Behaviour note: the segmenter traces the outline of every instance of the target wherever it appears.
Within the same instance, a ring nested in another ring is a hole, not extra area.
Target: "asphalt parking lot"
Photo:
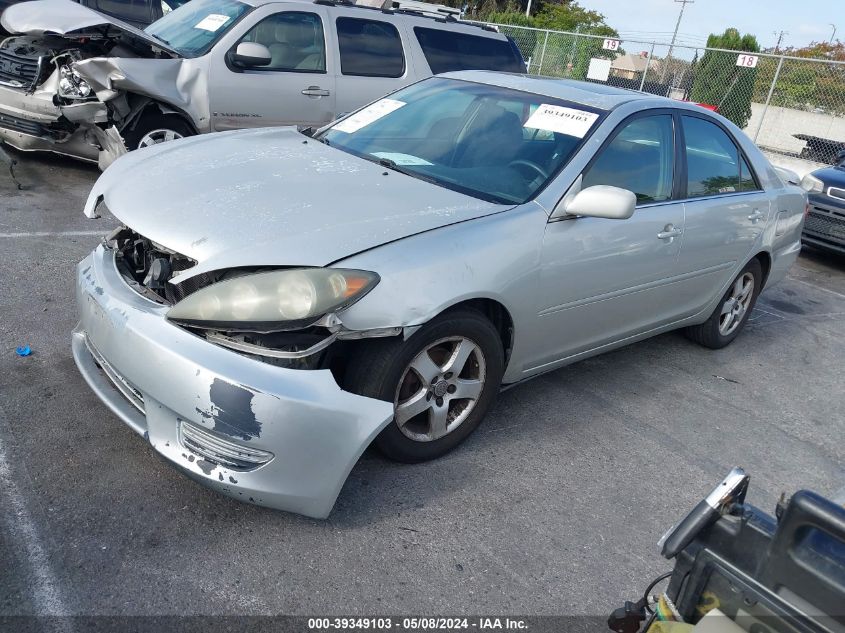
[[[77,372],[68,345],[74,324],[73,283],[75,264],[117,223],[110,217],[88,221],[80,211],[98,170],[69,160],[16,154],[23,191],[17,191],[4,169],[0,178],[0,615],[301,614],[606,614],[626,599],[638,597],[650,579],[670,567],[658,555],[655,541],[734,465],[743,465],[753,477],[748,500],[770,512],[780,492],[809,488],[830,496],[845,488],[845,259],[806,252],[784,282],[764,292],[747,330],[728,348],[714,353],[673,333],[565,368],[503,393],[484,425],[461,448],[441,460],[414,466],[394,464],[369,451],[355,467],[329,520],[318,521],[236,502],[201,487],[172,468],[102,405]],[[33,356],[16,357],[16,345],[31,345]]]

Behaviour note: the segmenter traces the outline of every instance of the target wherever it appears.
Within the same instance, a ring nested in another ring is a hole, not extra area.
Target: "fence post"
[[[778,63],[766,100],[764,107],[753,138],[754,142],[756,143],[764,121],[778,79],[785,58],[781,56]]]
[[[570,51],[569,60],[567,64],[567,76],[571,78],[574,67],[574,57],[577,45],[580,32],[580,24],[576,28],[573,41],[572,46]]]
[[[650,64],[650,62],[653,56],[655,46],[655,42],[652,42],[649,54],[647,61],[640,84],[639,89],[642,93],[646,77]]]
[[[549,35],[549,31],[547,29],[545,32],[545,37],[541,53],[538,69],[536,74],[541,76],[542,72],[542,67]]]

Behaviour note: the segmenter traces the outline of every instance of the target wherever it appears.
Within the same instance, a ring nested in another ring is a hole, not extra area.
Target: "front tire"
[[[685,335],[692,340],[706,347],[713,349],[723,348],[733,341],[744,327],[762,289],[763,276],[760,261],[755,257],[744,268],[734,280],[710,317],[703,324],[686,328]]]
[[[382,453],[395,461],[413,463],[434,459],[448,453],[470,435],[481,422],[495,399],[500,385],[504,369],[504,352],[499,332],[484,315],[473,310],[458,310],[445,313],[425,325],[408,340],[372,341],[353,359],[347,370],[347,390],[394,403],[395,418],[376,438],[375,443]]]
[[[163,114],[157,111],[148,111],[140,116],[138,120],[123,130],[123,137],[128,151],[130,151],[193,135],[193,130],[183,118],[175,114]]]

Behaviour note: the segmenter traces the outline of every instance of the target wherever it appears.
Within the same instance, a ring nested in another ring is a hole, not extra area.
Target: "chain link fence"
[[[510,25],[494,25],[503,33],[513,38],[526,60],[530,74],[585,80],[698,103],[717,111],[738,125],[778,164],[792,168],[801,175],[823,164],[832,163],[837,154],[845,149],[845,62],[694,47],[629,39],[613,39],[587,34],[544,30]]]

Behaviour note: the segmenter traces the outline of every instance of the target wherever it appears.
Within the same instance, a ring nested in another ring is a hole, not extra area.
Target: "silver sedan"
[[[85,207],[90,217],[104,204],[124,224],[79,265],[77,288],[80,322],[73,336],[73,354],[84,377],[107,405],[166,458],[209,487],[239,499],[318,517],[327,517],[350,470],[371,442],[390,458],[410,463],[435,458],[454,448],[479,426],[501,387],[675,328],[707,348],[723,348],[740,333],[762,289],[782,278],[798,254],[807,195],[781,178],[749,139],[730,122],[697,106],[600,85],[484,72],[462,72],[433,77],[378,100],[309,137],[289,128],[263,129],[184,139],[133,153],[118,160],[96,183]]]

